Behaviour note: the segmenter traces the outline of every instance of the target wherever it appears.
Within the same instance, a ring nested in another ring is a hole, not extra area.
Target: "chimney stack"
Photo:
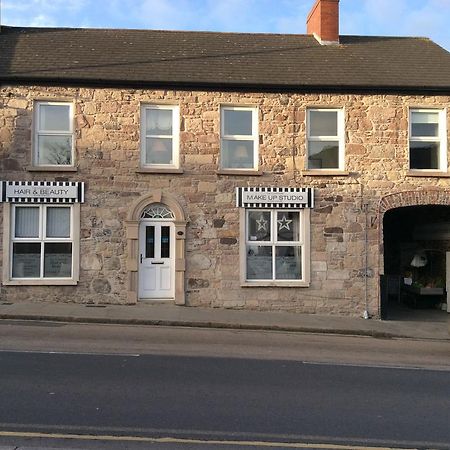
[[[307,34],[313,35],[322,45],[333,44],[339,44],[339,0],[316,0],[307,18]]]

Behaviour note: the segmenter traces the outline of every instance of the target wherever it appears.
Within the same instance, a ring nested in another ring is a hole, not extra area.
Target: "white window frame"
[[[259,162],[259,149],[258,126],[258,108],[255,106],[239,106],[221,105],[220,110],[220,166],[221,170],[230,171],[257,171]],[[237,140],[241,140],[253,142],[253,167],[249,168],[227,167],[224,166],[223,161],[224,142],[229,141],[235,141]],[[225,134],[225,111],[250,111],[252,114],[252,135],[235,135]]]
[[[308,108],[306,116],[307,141],[306,162],[306,166],[308,170],[329,171],[344,171],[345,167],[345,129],[344,108]],[[338,141],[338,167],[332,168],[317,168],[309,167],[309,142],[322,142],[324,141]],[[311,112],[337,112],[337,135],[333,136],[311,136],[310,127],[311,129]]]
[[[408,152],[409,170],[415,172],[415,171],[422,172],[448,172],[447,145],[447,128],[446,123],[447,112],[446,108],[442,109],[432,108],[409,108],[409,121],[408,132],[409,136],[408,145]],[[439,164],[437,169],[427,169],[411,168],[411,149],[410,142],[437,142],[439,145],[439,151],[438,155],[439,159]],[[438,113],[438,123],[439,131],[437,137],[430,136],[414,137],[412,135],[412,112],[427,113]]]
[[[179,169],[179,155],[180,151],[179,149],[180,143],[179,139],[180,127],[180,114],[178,105],[160,104],[141,104],[141,124],[140,128],[141,132],[141,157],[140,159],[142,168],[159,169],[163,169],[167,168],[174,169]],[[161,164],[151,163],[153,164],[146,163],[146,138],[161,138],[165,139],[172,138],[172,164]],[[152,135],[146,133],[146,124],[147,110],[172,110],[172,135]]]
[[[308,287],[310,284],[310,208],[301,209],[253,208],[240,208],[240,276],[241,286],[246,287],[278,286],[289,287]],[[302,279],[275,279],[275,248],[278,246],[296,246],[301,247],[301,255]],[[257,280],[253,279],[247,279],[247,245],[259,245],[272,247],[272,260],[273,278]],[[254,211],[261,212],[271,212],[271,241],[252,241],[248,239],[248,219],[249,213]],[[277,241],[276,216],[278,212],[299,212],[300,229],[299,232],[299,241]]]
[[[76,285],[79,280],[79,259],[80,225],[80,203],[69,204],[45,203],[12,203],[6,202],[3,207],[4,211],[3,233],[4,239],[3,266],[3,285]],[[72,258],[71,277],[43,277],[43,271],[44,264],[43,260],[44,254],[43,248],[45,242],[54,243],[72,243]],[[41,243],[40,277],[12,278],[13,262],[13,243]],[[45,237],[46,223],[46,207],[70,207],[70,238],[49,238]],[[39,238],[15,238],[15,211],[17,207],[39,207]]]
[[[74,123],[74,107],[73,102],[51,101],[36,101],[34,104],[34,133],[33,140],[34,138],[33,153],[33,164],[37,167],[74,167],[75,161],[75,146]],[[39,135],[58,136],[71,136],[71,164],[39,164]],[[40,119],[40,108],[45,105],[58,106],[69,106],[69,130],[62,131],[56,130],[46,130],[41,128]]]

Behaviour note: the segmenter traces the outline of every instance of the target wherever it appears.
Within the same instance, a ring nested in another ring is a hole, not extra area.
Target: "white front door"
[[[140,223],[139,236],[139,299],[167,299],[174,298],[174,263],[175,247],[174,224],[171,222],[157,221],[143,221]]]

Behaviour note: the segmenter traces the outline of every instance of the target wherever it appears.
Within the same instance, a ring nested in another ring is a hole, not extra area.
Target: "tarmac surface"
[[[290,313],[286,312],[270,312],[179,306],[166,302],[141,302],[135,305],[98,305],[69,303],[31,302],[8,303],[0,301],[0,319],[17,320],[32,320],[89,323],[105,323],[192,327],[257,330],[274,330],[296,332],[370,336],[382,338],[403,338],[445,340],[450,341],[449,325],[450,315],[444,311],[414,312],[396,320],[386,320]]]

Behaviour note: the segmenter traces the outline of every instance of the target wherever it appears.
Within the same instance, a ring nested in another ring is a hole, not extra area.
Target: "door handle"
[[[162,261],[152,261],[151,264],[154,265],[161,265],[165,263]]]
[[[141,265],[143,261],[143,256],[144,255],[140,254],[140,261]]]

